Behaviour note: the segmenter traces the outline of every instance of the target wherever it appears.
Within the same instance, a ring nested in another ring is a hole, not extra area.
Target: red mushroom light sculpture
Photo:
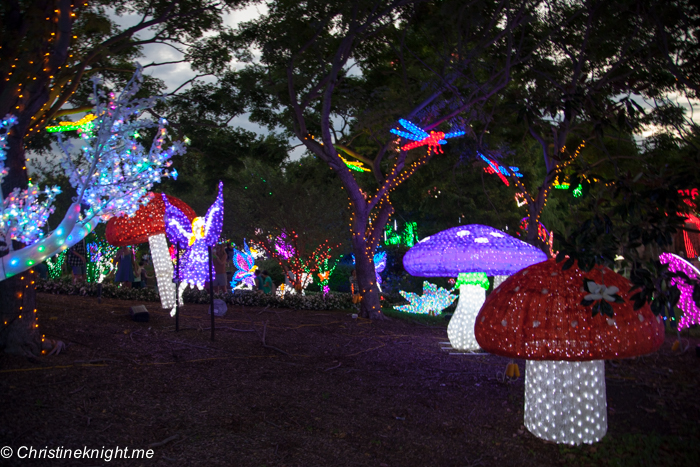
[[[114,217],[109,220],[106,227],[106,238],[109,243],[116,246],[134,245],[148,242],[152,257],[162,305],[163,309],[172,309],[176,305],[175,286],[173,282],[173,264],[169,254],[165,233],[165,225],[164,220],[165,206],[162,196],[149,193],[150,201],[145,205],[140,207],[132,217]],[[165,195],[170,203],[176,206],[187,216],[190,221],[196,217],[195,212],[184,202],[174,197]]]
[[[606,267],[597,267],[585,274],[575,265],[566,271],[553,259],[526,268],[508,278],[487,298],[476,319],[475,331],[476,339],[483,349],[497,355],[526,359],[524,423],[528,430],[540,438],[564,444],[595,443],[607,432],[607,420],[604,359],[618,359],[647,354],[656,351],[664,341],[664,322],[653,314],[649,306],[634,311],[630,281]],[[592,309],[581,304],[582,299],[614,301],[618,293],[625,302],[612,305],[615,315],[592,314]],[[583,288],[585,279],[588,289]]]

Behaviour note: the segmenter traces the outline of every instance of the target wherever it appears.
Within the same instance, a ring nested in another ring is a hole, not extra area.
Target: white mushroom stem
[[[485,300],[485,290],[480,286],[468,284],[462,284],[460,287],[460,294],[456,310],[449,322],[447,332],[450,343],[453,348],[457,350],[478,350],[480,347],[475,338],[474,329],[476,318],[479,311]]]
[[[524,424],[531,433],[540,438],[561,444],[578,445],[582,443],[592,444],[600,440],[607,433],[607,416],[604,360],[576,362],[562,361],[528,361],[526,363]]]
[[[506,280],[509,276],[503,275],[496,275],[495,277],[494,275],[493,289],[495,290],[500,284]]]
[[[173,281],[173,264],[169,254],[165,233],[149,236],[149,245],[151,254],[153,259],[153,263],[162,305],[163,309],[172,309],[176,306],[175,295],[175,285]]]

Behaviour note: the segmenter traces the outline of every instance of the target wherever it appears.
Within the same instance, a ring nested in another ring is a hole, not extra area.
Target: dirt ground
[[[523,428],[523,378],[503,382],[502,377],[508,359],[490,355],[478,356],[449,355],[439,344],[446,341],[446,326],[430,326],[399,318],[377,323],[351,317],[350,312],[320,312],[254,308],[232,309],[216,322],[216,341],[211,342],[206,305],[188,305],[183,309],[180,332],[174,332],[174,320],[152,303],[148,304],[150,323],[131,322],[127,311],[134,302],[106,300],[99,306],[94,298],[39,294],[40,323],[47,337],[63,339],[70,346],[59,355],[32,360],[0,355],[0,446],[46,448],[152,448],[153,459],[127,460],[73,459],[55,460],[0,459],[0,465],[305,466],[403,466],[700,465],[700,359],[694,354],[698,339],[690,338],[690,351],[680,355],[670,350],[675,337],[670,335],[659,353],[643,358],[606,362],[609,434],[597,445],[574,448],[545,443]],[[525,362],[518,361],[523,376]]]

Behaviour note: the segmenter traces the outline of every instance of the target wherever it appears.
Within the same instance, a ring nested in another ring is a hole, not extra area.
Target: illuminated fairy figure
[[[216,245],[221,233],[223,221],[223,183],[219,181],[218,195],[214,203],[207,212],[205,217],[196,217],[190,222],[185,214],[179,209],[168,202],[167,198],[163,195],[165,206],[165,221],[167,237],[173,243],[179,244],[180,249],[185,251],[181,256],[181,262],[173,276],[177,276],[179,269],[179,282],[185,284],[202,289],[204,288],[204,283],[209,280],[209,273],[207,269],[209,262],[209,255],[208,248]],[[211,276],[216,277],[212,261]]]

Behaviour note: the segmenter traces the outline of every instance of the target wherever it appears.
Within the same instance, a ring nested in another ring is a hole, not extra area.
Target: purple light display
[[[681,294],[678,304],[678,307],[684,312],[679,320],[677,327],[679,331],[694,325],[700,324],[700,310],[695,303],[693,299],[693,286],[688,284],[684,279],[679,277],[671,279],[671,285],[677,287]],[[700,271],[686,260],[674,254],[668,253],[664,253],[659,256],[661,263],[669,265],[668,270],[673,273],[680,272],[684,273],[691,279],[700,279]]]
[[[285,260],[289,260],[291,258],[295,255],[295,250],[293,246],[287,242],[287,233],[283,230],[280,234],[275,240],[275,249],[281,258]]]
[[[422,277],[454,277],[460,273],[473,272],[483,272],[489,275],[510,275],[526,267],[547,260],[547,255],[536,247],[516,239],[492,227],[476,224],[451,228],[423,239],[408,251],[403,259],[404,267],[409,274]]]
[[[205,217],[196,217],[190,222],[187,217],[181,210],[169,203],[166,197],[162,194],[165,204],[165,214],[164,218],[167,237],[171,243],[179,244],[180,248],[184,253],[181,257],[181,263],[179,269],[179,281],[193,287],[204,288],[204,284],[209,278],[208,266],[209,262],[208,247],[215,246],[221,233],[223,221],[223,183],[219,181],[218,196],[207,212]],[[216,276],[212,265],[212,276]]]

